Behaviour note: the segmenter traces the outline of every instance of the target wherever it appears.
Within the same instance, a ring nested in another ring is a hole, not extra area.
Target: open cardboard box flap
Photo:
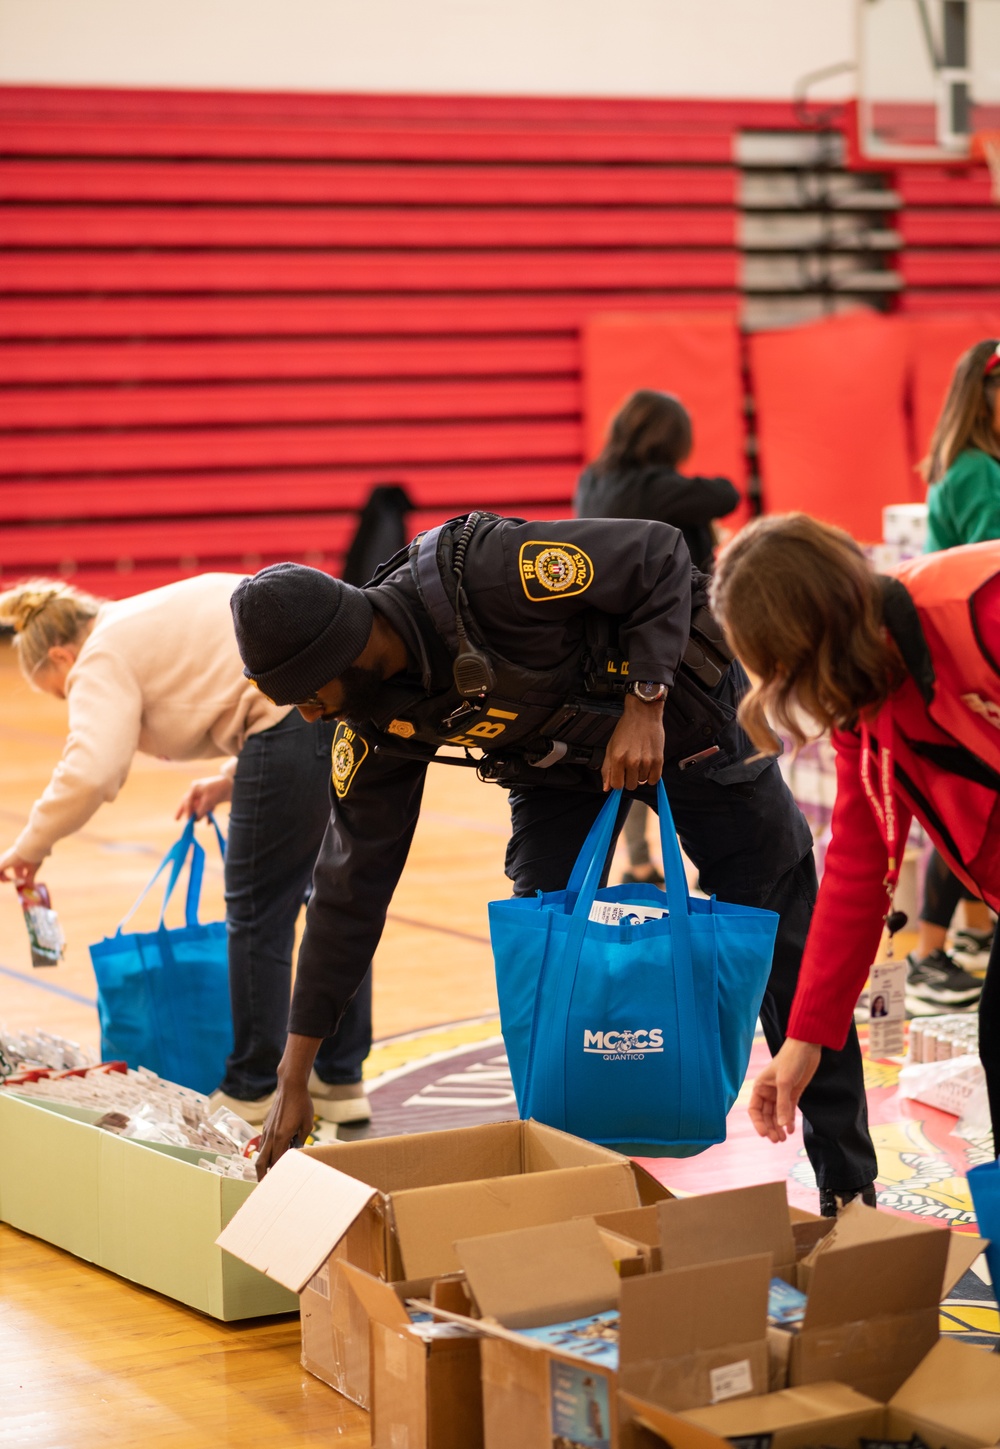
[[[215,1241],[218,1245],[292,1291],[299,1294],[375,1194],[374,1188],[293,1150],[285,1154],[267,1174]]]
[[[709,1408],[687,1411],[685,1417],[706,1432],[717,1434],[725,1441],[732,1437],[767,1435],[795,1426],[813,1423],[820,1425],[831,1418],[856,1414],[878,1415],[883,1409],[876,1401],[844,1384],[836,1382],[822,1382],[783,1390],[773,1394],[714,1405]]]
[[[986,1247],[986,1241],[974,1235],[958,1233],[933,1223],[921,1223],[873,1209],[856,1199],[843,1209],[829,1231],[813,1248],[803,1262],[811,1291],[811,1271],[825,1255],[849,1250],[861,1244],[890,1241],[909,1236],[920,1236],[930,1232],[942,1234],[948,1245],[939,1298],[946,1296]]]
[[[728,1449],[727,1442],[716,1434],[691,1423],[683,1418],[632,1394],[620,1391],[619,1398],[635,1423],[650,1431],[673,1449],[719,1449],[723,1445]]]
[[[455,1272],[454,1240],[520,1226],[567,1220],[576,1214],[604,1212],[637,1205],[640,1194],[632,1164],[622,1155],[534,1122],[513,1121],[476,1127],[335,1144],[286,1153],[247,1201],[248,1213],[240,1211],[217,1241],[221,1247],[298,1293],[374,1200],[371,1220],[380,1242],[385,1223],[391,1223],[396,1235],[384,1245],[388,1277],[418,1279]]]
[[[802,1331],[825,1329],[847,1323],[904,1314],[939,1304],[949,1238],[934,1228],[916,1234],[858,1244],[837,1253],[821,1254],[812,1270]]]
[[[565,1222],[581,1211],[601,1212],[636,1206],[636,1186],[627,1162],[563,1168],[557,1173],[530,1173],[515,1177],[485,1179],[416,1189],[393,1197],[390,1208],[405,1276],[418,1278],[454,1272],[461,1266],[453,1247],[458,1240],[505,1232],[514,1223],[525,1228]]]
[[[336,1269],[360,1302],[370,1320],[396,1331],[404,1331],[409,1328],[411,1321],[408,1313],[394,1287],[383,1280],[378,1279],[353,1265],[342,1261],[336,1265]]]
[[[730,1191],[695,1196],[661,1203],[658,1208],[662,1265],[666,1269],[766,1253],[771,1253],[775,1272],[794,1267],[796,1252],[788,1208],[785,1182],[773,1182]]]
[[[630,1208],[607,1213],[595,1214],[593,1219],[598,1226],[658,1253],[660,1240],[659,1214],[657,1205],[648,1205],[637,1208]]]
[[[769,1253],[622,1280],[620,1290],[621,1318],[619,1352],[621,1366],[652,1361],[675,1360],[721,1347],[765,1340],[771,1260]]]
[[[462,1240],[455,1244],[455,1252],[464,1269],[481,1314],[512,1330],[568,1321],[617,1306],[620,1280],[594,1221],[583,1219]]]
[[[889,1402],[891,1408],[960,1433],[970,1440],[983,1445],[995,1443],[1000,1432],[1000,1356],[987,1353],[975,1347],[942,1338],[935,1345]]]

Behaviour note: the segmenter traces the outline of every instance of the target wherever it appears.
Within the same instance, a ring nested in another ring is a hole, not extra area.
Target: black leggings
[[[938,851],[934,850],[928,863],[925,877],[923,903],[920,916],[922,922],[945,929],[949,928],[959,901],[963,899],[974,900],[979,899],[952,872]]]

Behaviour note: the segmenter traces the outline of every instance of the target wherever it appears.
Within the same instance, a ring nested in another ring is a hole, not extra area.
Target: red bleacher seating
[[[429,521],[478,505],[528,515],[564,516],[583,457],[580,339],[582,323],[597,311],[734,306],[738,296],[737,175],[731,156],[738,115],[762,121],[774,108],[713,103],[312,96],[3,88],[0,105],[0,577],[55,570],[115,594],[208,566],[247,567],[287,555],[338,569],[359,505],[377,480],[402,480]]]
[[[940,313],[995,309],[1000,292],[1000,207],[992,200],[989,174],[985,164],[932,165],[912,162],[896,165],[887,172],[887,179],[904,203],[895,223],[904,244],[896,262],[906,284],[897,300],[896,309],[905,313]]]
[[[337,571],[359,507],[376,481],[403,481],[427,523],[476,506],[540,518],[566,515],[585,453],[581,333],[595,316],[737,310],[741,301],[735,132],[796,126],[792,106],[766,102],[292,95],[0,87],[0,583],[27,573],[61,573],[105,594],[129,593],[205,567],[249,568],[285,555]],[[1000,307],[1000,215],[990,203],[986,167],[899,166],[887,178],[902,197],[901,312]]]

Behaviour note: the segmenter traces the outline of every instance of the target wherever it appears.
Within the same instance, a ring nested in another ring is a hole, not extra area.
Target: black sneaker
[[[980,930],[969,928],[964,928],[954,932],[951,950],[951,954],[956,963],[966,970],[985,970],[988,965],[994,934],[992,929]]]
[[[860,1198],[864,1204],[873,1208],[877,1207],[877,1199],[875,1186],[873,1182],[858,1189],[839,1192],[829,1188],[819,1190],[820,1215],[824,1217],[836,1217],[841,1209],[856,1198]]]
[[[906,995],[951,1010],[969,1009],[978,1003],[983,983],[954,962],[944,951],[938,949],[921,959],[911,952],[906,960],[908,965]]]

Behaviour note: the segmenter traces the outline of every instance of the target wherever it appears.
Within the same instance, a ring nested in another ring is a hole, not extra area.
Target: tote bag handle
[[[191,816],[178,840],[167,852],[152,876],[117,928],[115,934],[120,935],[167,867],[171,868],[159,918],[159,928],[163,928],[166,911],[188,854],[192,857],[185,907],[185,925],[189,927],[199,925],[199,906],[205,866],[205,851],[195,839],[195,819]],[[223,860],[225,857],[225,839],[213,814],[207,817],[214,830]]]
[[[567,1010],[553,1013],[549,1029],[557,1032],[562,1021],[563,1044],[557,1059],[566,1060],[568,1048],[565,1032],[590,912],[599,888],[621,800],[621,791],[613,791],[592,826],[571,874],[567,894],[577,891],[570,924],[562,945],[559,995]],[[696,999],[690,923],[690,898],[671,811],[662,779],[656,789],[665,882],[671,929],[670,939],[673,958],[673,982],[680,1020],[695,1021]],[[698,1045],[691,1033],[681,1033],[678,1045],[678,1076],[683,1110],[700,1113],[701,1082]],[[559,1098],[546,1105],[554,1114],[546,1120],[566,1121],[564,1073],[551,1089]],[[542,1040],[546,1033],[543,1026],[533,1047],[548,1052]]]

